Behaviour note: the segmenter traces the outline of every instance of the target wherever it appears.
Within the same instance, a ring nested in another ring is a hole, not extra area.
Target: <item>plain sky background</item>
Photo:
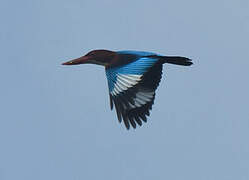
[[[206,1],[194,0],[183,1],[177,0],[69,0],[0,0],[0,46],[1,52],[0,85],[0,180],[80,180],[84,179],[133,180],[166,180],[249,180],[249,0],[210,0]],[[115,111],[110,111],[107,83],[103,66],[87,65],[68,67],[60,66],[62,62],[81,56],[91,50],[100,48],[115,50],[145,50],[167,55],[179,55],[193,58],[194,64],[191,68],[164,64],[163,77],[158,89],[154,106],[147,123],[135,130],[127,131],[123,124],[118,123]]]

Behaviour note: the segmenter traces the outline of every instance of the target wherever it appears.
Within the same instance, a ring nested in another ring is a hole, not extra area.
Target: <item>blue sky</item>
[[[0,5],[0,17],[1,23],[0,34],[1,64],[0,78],[1,82],[0,105],[1,112],[0,129],[0,180],[40,180],[97,179],[124,180],[128,179],[215,180],[249,180],[249,92],[249,42],[249,0],[230,1],[203,1],[191,0],[187,1],[171,0],[130,0],[126,1],[116,0],[77,0],[67,1],[1,0]],[[103,66],[87,65],[68,67],[59,65],[64,61],[81,56],[91,50],[100,48],[115,50],[143,50],[168,55],[182,55],[193,59],[195,66],[187,67],[164,65],[163,76],[148,123],[135,130],[127,131],[124,126],[119,124],[115,112],[110,110],[107,83]]]

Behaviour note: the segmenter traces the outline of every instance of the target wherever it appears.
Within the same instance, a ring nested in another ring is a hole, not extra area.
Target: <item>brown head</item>
[[[88,64],[86,63],[92,64],[96,64],[106,66],[110,65],[109,64],[113,59],[116,55],[116,53],[112,51],[106,50],[94,50],[92,51],[91,51],[85,55],[79,58],[75,59],[72,60],[64,63],[61,65],[71,65]]]

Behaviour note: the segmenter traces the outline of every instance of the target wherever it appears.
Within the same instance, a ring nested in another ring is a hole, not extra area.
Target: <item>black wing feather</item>
[[[130,124],[135,130],[137,123],[140,127],[142,125],[142,121],[147,123],[147,117],[145,117],[150,115],[150,110],[151,110],[154,103],[155,96],[155,92],[160,82],[162,74],[162,63],[159,62],[154,65],[142,76],[141,81],[137,82],[139,83],[132,87],[131,87],[117,95],[113,96],[110,93],[110,100],[113,101],[116,109],[118,118],[120,123],[123,120],[126,127],[128,129],[130,128]],[[135,102],[136,94],[140,92],[146,92],[146,91],[150,92],[154,92],[153,97],[145,104],[141,105],[137,108]],[[112,108],[112,104],[111,102],[111,106]]]

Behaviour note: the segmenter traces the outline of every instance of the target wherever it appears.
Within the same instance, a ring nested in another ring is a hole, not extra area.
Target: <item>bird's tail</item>
[[[189,66],[193,64],[191,61],[193,60],[190,59],[185,57],[175,56],[161,56],[161,58],[164,62],[165,63],[175,64],[178,65]]]

